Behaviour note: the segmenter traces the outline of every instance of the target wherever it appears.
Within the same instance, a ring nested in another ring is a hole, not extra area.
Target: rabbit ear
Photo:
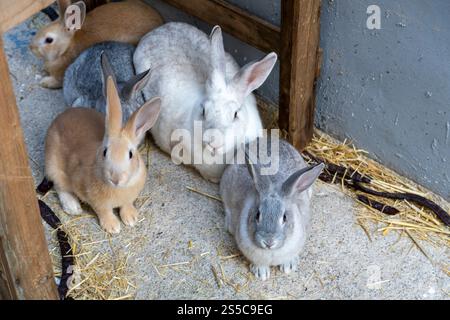
[[[277,60],[277,54],[272,52],[259,61],[250,63],[241,68],[241,70],[233,77],[232,83],[244,99],[252,92],[261,86],[265,81],[269,75],[273,68]]]
[[[225,53],[224,49],[222,32],[220,26],[216,25],[213,29],[210,35],[211,49],[211,61],[212,73],[217,72],[221,76],[225,77]]]
[[[119,136],[122,128],[122,111],[120,101],[114,80],[110,75],[107,79],[106,100],[106,119],[105,123],[106,127],[106,131],[105,131],[108,136]]]
[[[260,193],[266,190],[268,190],[271,184],[271,181],[269,177],[264,175],[261,175],[260,168],[259,164],[253,163],[250,158],[249,154],[245,150],[245,160],[247,167],[248,171],[254,182],[255,187],[258,192]]]
[[[284,196],[289,197],[293,196],[294,194],[298,194],[304,191],[310,187],[320,175],[325,166],[322,162],[320,164],[302,169],[294,173],[283,183],[282,188],[282,192]]]
[[[69,5],[61,12],[64,12],[64,17],[63,22],[68,30],[74,32],[77,30],[81,29],[85,19],[86,15],[86,6],[83,1],[79,1],[71,5],[70,6],[70,1],[68,1]],[[67,0],[61,5],[63,6],[67,5]]]
[[[130,100],[134,98],[135,94],[144,88],[148,82],[151,74],[150,69],[132,77],[124,86],[121,92],[122,98],[125,100]]]
[[[114,72],[105,52],[103,50],[100,55],[102,74],[102,78],[103,94],[106,99],[107,95],[107,81],[108,77],[111,77],[117,89],[117,85],[115,76]]]
[[[161,104],[161,100],[158,96],[145,103],[137,110],[132,114],[125,127],[125,131],[128,135],[130,137],[135,140],[136,144],[140,142],[148,130],[153,127],[158,117],[160,110]]]

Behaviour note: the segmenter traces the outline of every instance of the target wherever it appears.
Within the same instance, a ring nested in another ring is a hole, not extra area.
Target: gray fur
[[[63,88],[63,92],[65,101],[68,106],[77,107],[88,107],[93,108],[102,113],[106,113],[106,105],[104,93],[102,65],[101,60],[101,54],[104,52],[111,67],[117,86],[122,105],[124,123],[136,109],[144,103],[142,96],[131,92],[137,80],[142,80],[143,75],[136,76],[133,63],[134,46],[129,44],[117,42],[104,42],[93,46],[83,52],[67,69],[65,73]]]
[[[247,165],[229,165],[224,172],[220,185],[220,190],[225,209],[225,227],[233,235],[240,250],[252,263],[251,271],[259,278],[264,280],[270,277],[270,266],[279,266],[282,271],[288,273],[296,269],[298,262],[298,256],[305,243],[310,217],[310,200],[312,193],[311,186],[323,169],[323,164],[312,167],[308,167],[304,160],[294,147],[284,140],[279,139],[279,169],[276,174],[269,176],[261,175],[261,165],[257,163],[253,164],[247,157]],[[268,142],[268,154],[272,153]]]

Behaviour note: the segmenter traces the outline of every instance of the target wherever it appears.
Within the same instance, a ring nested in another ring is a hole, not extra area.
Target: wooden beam
[[[3,42],[0,36],[0,150],[0,289],[1,298],[16,299],[59,299],[54,279],[54,274],[41,220],[33,181],[29,164],[13,88],[10,81],[8,64],[3,47]]]
[[[27,19],[31,16],[53,3],[56,0],[0,0],[0,33],[3,33]]]
[[[320,20],[320,0],[282,0],[281,5],[282,11],[280,73],[279,125],[281,129],[287,129],[291,143],[298,149],[302,151],[312,138],[314,125],[315,97],[315,79],[318,72],[319,52]]]
[[[86,6],[86,11],[88,12],[92,10],[101,5],[103,5],[107,3],[109,1],[105,0],[82,0],[85,2]]]
[[[280,28],[277,27],[253,15],[248,13],[241,9],[222,0],[165,0],[165,2],[212,25],[219,24],[224,31],[237,38],[265,52],[269,52],[273,51],[278,53],[280,46]]]

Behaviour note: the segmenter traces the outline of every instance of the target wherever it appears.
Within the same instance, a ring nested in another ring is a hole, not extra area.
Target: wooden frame
[[[4,52],[2,39],[0,39],[0,139],[0,202],[0,299],[58,299],[52,264],[50,258],[38,207],[34,184],[30,169],[13,88],[10,78],[6,56]],[[51,4],[51,0],[14,0],[9,1],[0,1],[0,37],[6,31]]]
[[[0,120],[0,198],[0,299],[58,299],[51,261],[41,221],[32,178],[12,84],[10,80],[7,61],[3,48],[3,43],[0,38]],[[219,24],[226,32],[247,43],[265,52],[273,51],[279,54],[281,67],[280,78],[279,127],[287,132],[292,143],[298,149],[303,149],[312,138],[315,101],[315,82],[320,67],[319,40],[320,0],[280,0],[282,5],[282,18],[281,29],[222,0],[164,0],[169,4],[211,24]],[[0,35],[51,4],[55,0],[1,0],[0,5]],[[85,0],[90,8],[105,1],[99,0]],[[68,4],[71,0],[61,0]]]

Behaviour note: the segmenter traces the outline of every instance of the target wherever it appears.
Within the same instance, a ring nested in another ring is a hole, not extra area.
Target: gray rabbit
[[[312,193],[312,185],[324,168],[324,164],[309,167],[294,147],[284,140],[279,140],[279,154],[272,154],[270,138],[267,147],[267,153],[270,159],[277,159],[278,167],[277,173],[270,175],[263,175],[262,168],[269,168],[259,160],[252,162],[252,157],[246,153],[246,165],[242,164],[229,165],[224,172],[220,185],[220,191],[225,209],[225,227],[235,238],[238,247],[245,257],[252,263],[251,270],[256,277],[266,281],[270,276],[270,266],[279,266],[281,271],[287,273],[296,270],[300,253],[305,243],[310,217],[310,200]],[[260,137],[256,143],[262,142]]]
[[[106,111],[104,71],[100,59],[103,51],[107,57],[105,65],[112,70],[117,86],[122,105],[124,122],[128,119],[135,110],[144,103],[142,95],[137,93],[144,87],[148,80],[150,72],[146,71],[136,75],[135,74],[133,62],[134,46],[129,44],[117,42],[104,42],[93,46],[85,50],[67,69],[64,76],[63,91],[65,101],[67,105],[74,107],[91,107],[104,114]]]

